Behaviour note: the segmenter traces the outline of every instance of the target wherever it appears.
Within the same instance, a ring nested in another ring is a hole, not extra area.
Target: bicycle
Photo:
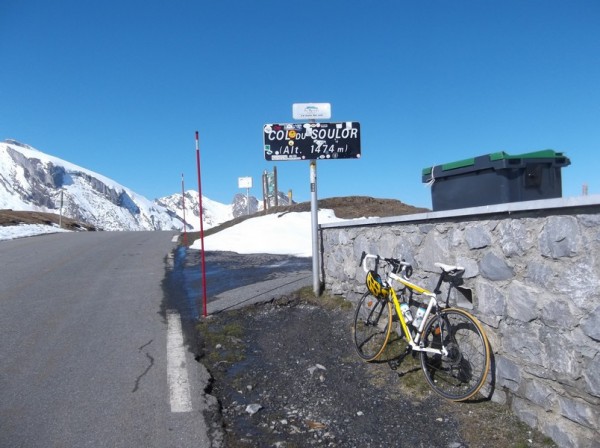
[[[453,401],[467,400],[479,392],[486,379],[490,364],[490,351],[487,336],[477,319],[465,310],[449,307],[450,288],[444,306],[438,299],[442,282],[457,283],[465,268],[439,263],[434,264],[441,269],[437,284],[433,292],[408,280],[413,270],[409,262],[393,258],[383,258],[377,255],[363,252],[359,264],[367,274],[366,280],[367,290],[359,301],[355,312],[353,329],[355,346],[359,356],[367,361],[377,360],[385,350],[392,331],[394,310],[401,327],[400,337],[404,336],[407,342],[406,351],[400,358],[395,367],[410,353],[420,353],[421,368],[430,387],[439,395]],[[381,262],[385,270],[385,280],[377,273]],[[375,269],[367,269],[368,259],[375,259]],[[411,307],[418,306],[416,316],[412,316]],[[397,289],[391,286],[393,281],[402,285]],[[424,301],[415,300],[415,296],[424,296]]]

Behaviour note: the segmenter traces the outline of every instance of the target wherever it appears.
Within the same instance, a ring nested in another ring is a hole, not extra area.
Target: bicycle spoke
[[[423,371],[430,386],[439,394],[448,399],[459,401],[470,398],[480,390],[486,378],[489,366],[489,349],[486,338],[481,328],[469,314],[461,310],[449,309],[429,321],[424,331],[424,342],[426,346],[438,349],[445,348],[448,353],[444,355],[421,352],[421,360]]]
[[[357,306],[354,323],[354,334],[355,346],[359,355],[364,359],[369,361],[377,358],[382,353],[389,338],[391,327],[391,305],[386,301],[377,299],[367,292],[360,300]]]

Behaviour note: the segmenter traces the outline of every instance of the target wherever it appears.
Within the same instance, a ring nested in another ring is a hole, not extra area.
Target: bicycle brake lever
[[[360,261],[358,266],[361,266],[363,262],[365,257],[366,257],[366,252],[364,251],[363,250]]]

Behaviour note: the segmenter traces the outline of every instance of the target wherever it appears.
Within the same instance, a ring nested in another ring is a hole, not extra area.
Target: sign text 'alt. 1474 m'
[[[265,159],[274,161],[285,160],[302,160],[343,159],[360,158],[361,154],[360,137],[360,124],[356,122],[343,122],[341,123],[313,123],[291,124],[265,124],[263,130]]]

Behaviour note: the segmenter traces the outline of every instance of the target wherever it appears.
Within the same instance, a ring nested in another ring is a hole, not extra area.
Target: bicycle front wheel
[[[437,349],[446,348],[447,355],[431,353],[425,351],[421,352],[421,366],[427,381],[434,391],[446,399],[460,401],[471,398],[480,390],[486,380],[490,362],[490,352],[487,338],[479,322],[467,312],[460,309],[448,308],[428,321],[423,331],[423,340],[425,347]]]
[[[368,361],[372,361],[381,355],[389,339],[392,325],[392,309],[390,301],[378,299],[366,291],[359,301],[355,312],[353,329],[355,346],[360,357]]]

